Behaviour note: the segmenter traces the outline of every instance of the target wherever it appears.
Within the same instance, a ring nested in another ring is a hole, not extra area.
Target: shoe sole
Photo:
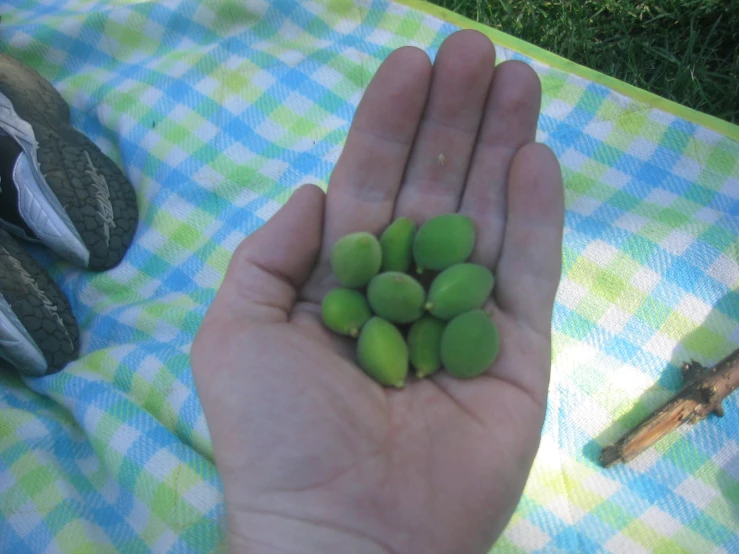
[[[23,180],[24,186],[19,186],[19,208],[28,225],[45,245],[76,265],[96,270],[106,270],[118,264],[132,242],[138,220],[138,211],[135,191],[118,167],[89,139],[71,126],[69,108],[59,93],[39,74],[8,56],[0,54],[0,127],[17,141],[25,155],[19,165],[19,171],[27,171],[35,178]]]
[[[61,370],[68,363],[77,358],[79,350],[79,329],[66,296],[44,270],[20,245],[9,233],[0,228],[0,356],[24,374],[35,376],[42,376]]]

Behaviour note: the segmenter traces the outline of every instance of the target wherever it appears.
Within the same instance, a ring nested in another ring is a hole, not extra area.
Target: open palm
[[[545,411],[551,356],[551,312],[560,276],[563,202],[560,168],[550,150],[534,141],[540,105],[540,84],[534,72],[522,62],[505,62],[494,68],[495,49],[485,35],[463,30],[445,40],[433,66],[423,51],[406,46],[386,58],[365,93],[325,196],[317,186],[303,186],[271,220],[241,244],[192,347],[192,368],[213,441],[215,458],[224,487],[232,552],[463,554],[487,552],[510,518],[522,491],[538,446]],[[478,237],[472,260],[494,269],[496,285],[490,307],[501,335],[501,353],[487,375],[463,382],[441,373],[398,390],[379,387],[355,365],[351,345],[328,332],[320,322],[320,299],[334,285],[327,261],[331,246],[341,235],[360,230],[379,234],[396,216],[410,216],[420,224],[433,215],[458,211],[474,218]]]

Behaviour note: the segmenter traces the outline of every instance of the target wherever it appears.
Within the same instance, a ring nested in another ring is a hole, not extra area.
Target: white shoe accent
[[[59,328],[64,331],[66,339],[71,348],[74,349],[74,343],[58,311],[57,306],[53,303],[39,286],[35,279],[30,275],[20,262],[2,247],[0,247],[5,253],[9,262],[13,267],[15,271],[15,275],[28,287],[41,302],[47,316],[54,320]]]
[[[13,173],[19,196],[19,213],[26,223],[43,243],[61,256],[78,266],[87,267],[89,263],[90,252],[57,198],[51,190],[40,170],[37,158],[38,145],[32,126],[18,116],[8,98],[0,92],[0,127],[18,143],[23,150],[16,161]]]
[[[47,198],[42,193],[32,171],[26,155],[22,153],[18,158],[14,174],[14,180],[18,188],[19,210],[21,217],[43,243],[61,256],[78,266],[87,267],[89,260],[89,251],[64,211],[59,212],[44,202]]]
[[[103,222],[103,231],[106,244],[109,247],[110,237],[110,228],[116,228],[114,214],[110,196],[109,188],[105,178],[97,169],[94,165],[88,152],[84,150],[87,160],[89,168],[85,172],[92,178],[92,186],[95,190],[95,195],[98,206],[98,212]]]

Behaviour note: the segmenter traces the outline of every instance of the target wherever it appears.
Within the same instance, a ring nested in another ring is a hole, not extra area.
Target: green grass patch
[[[538,46],[580,64],[686,106],[739,125],[739,0],[460,0],[430,0],[435,4]]]

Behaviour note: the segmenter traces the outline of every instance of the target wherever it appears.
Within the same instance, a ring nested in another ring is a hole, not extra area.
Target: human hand
[[[191,348],[192,369],[212,438],[216,463],[224,486],[230,551],[256,553],[484,553],[501,533],[517,505],[538,447],[545,412],[551,357],[551,313],[561,271],[563,195],[559,165],[547,147],[533,143],[540,106],[540,84],[534,71],[521,62],[505,62],[494,69],[494,47],[483,34],[462,30],[444,41],[433,68],[424,52],[410,47],[398,49],[382,64],[365,93],[325,196],[317,186],[301,187],[271,220],[244,241],[235,253],[221,287]],[[457,211],[473,217],[478,231],[473,260],[494,269],[497,283],[489,307],[501,335],[501,351],[489,373],[472,380],[457,380],[442,372],[398,390],[379,387],[356,366],[350,341],[331,334],[320,321],[320,301],[334,283],[328,262],[330,248],[340,236],[360,229],[378,234],[397,216],[411,216],[419,224],[433,215]]]

